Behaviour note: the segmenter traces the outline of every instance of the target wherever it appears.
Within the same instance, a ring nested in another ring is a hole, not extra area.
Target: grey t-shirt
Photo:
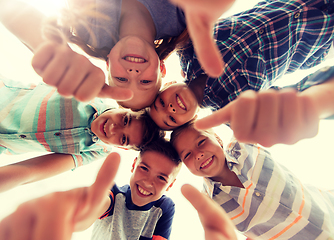
[[[95,3],[99,12],[108,17],[108,19],[102,17],[97,13],[88,17],[87,19],[88,25],[82,24],[76,27],[76,33],[86,42],[90,45],[96,48],[101,48],[106,47],[111,49],[119,39],[119,25],[121,12],[122,0],[96,0]],[[168,37],[177,36],[183,32],[186,26],[185,16],[182,10],[169,2],[168,0],[137,0],[140,2],[147,8],[151,15],[156,28],[156,40]]]

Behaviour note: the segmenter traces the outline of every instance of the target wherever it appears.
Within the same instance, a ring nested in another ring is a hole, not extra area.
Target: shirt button
[[[26,135],[20,135],[21,138],[26,138]]]
[[[299,18],[300,17],[300,13],[298,11],[294,16],[294,18]]]
[[[62,133],[58,132],[53,135],[57,136],[60,136],[61,134]]]
[[[263,34],[264,32],[263,28],[262,30],[261,28],[259,31],[259,34]]]
[[[258,198],[259,197],[262,195],[258,192],[255,192],[255,194]]]
[[[231,48],[231,52],[234,53],[235,53],[235,50],[232,46]]]

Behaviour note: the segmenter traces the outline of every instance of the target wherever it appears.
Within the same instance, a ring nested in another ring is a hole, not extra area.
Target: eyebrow
[[[128,121],[128,127],[130,127],[132,122],[132,116],[133,115],[129,114],[129,121],[128,119],[129,123]],[[129,145],[130,140],[130,136],[129,135],[126,139],[126,146]]]
[[[155,103],[157,98],[156,98],[153,103],[153,105],[156,111],[158,111],[156,104],[157,103]]]
[[[159,172],[160,175],[164,176],[169,179],[169,175],[165,174],[166,173]],[[151,167],[147,164],[143,162],[140,162],[148,168],[151,169]]]
[[[200,133],[195,139],[194,142],[196,142],[196,140],[202,136]],[[185,150],[182,150],[179,155],[181,158],[181,156]]]

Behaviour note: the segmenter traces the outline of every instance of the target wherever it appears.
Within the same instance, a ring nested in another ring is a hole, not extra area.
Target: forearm
[[[317,109],[319,118],[325,118],[334,115],[334,76],[322,84],[321,84],[313,86],[301,92],[301,96],[310,97],[316,108]]]
[[[1,167],[0,170],[0,192],[8,190],[17,186],[41,180],[61,173],[71,169],[75,167],[73,159],[71,155],[67,154],[59,154],[55,153],[53,154],[49,154],[29,159],[24,161]]]
[[[42,26],[45,16],[39,11],[32,6],[26,3],[14,0],[2,0],[0,3],[0,20],[4,26],[18,38],[33,52],[43,41],[42,32]]]

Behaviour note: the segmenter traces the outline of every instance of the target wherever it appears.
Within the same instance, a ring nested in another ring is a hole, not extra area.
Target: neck
[[[121,20],[120,18],[119,35],[120,39],[127,36],[136,36],[146,40],[148,42],[154,46],[154,43],[156,32],[155,26],[152,18],[149,12],[144,5],[136,0],[123,0],[122,3]]]
[[[226,161],[225,159],[225,164],[223,170],[218,176],[212,177],[211,178],[213,181],[220,182],[225,186],[232,186],[242,188],[244,188],[243,184],[241,182],[235,173],[228,168],[227,165]]]
[[[204,91],[208,77],[206,74],[203,74],[201,75],[189,83],[188,87],[192,90],[195,95],[196,98],[199,106],[201,106],[204,96]]]

